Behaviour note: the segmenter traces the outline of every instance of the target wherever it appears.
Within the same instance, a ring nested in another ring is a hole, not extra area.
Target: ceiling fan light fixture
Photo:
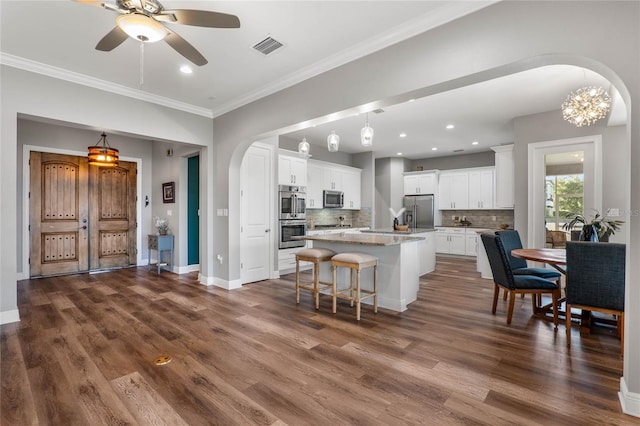
[[[373,142],[374,132],[373,127],[372,129],[369,125],[368,118],[368,113],[367,113],[365,126],[361,130],[361,142],[362,146],[367,147],[371,147]]]
[[[589,86],[581,88],[570,94],[563,103],[561,107],[564,119],[578,127],[585,125],[589,125],[606,116],[610,109],[611,103],[611,97],[603,88],[594,86]]]
[[[336,134],[334,130],[327,138],[328,151],[331,152],[337,152],[339,149],[339,143],[340,139],[339,135]]]
[[[111,147],[110,146],[106,138],[106,133],[103,132],[97,145],[88,147],[88,155],[89,165],[92,165],[104,167],[114,167],[119,165],[119,150]]]
[[[170,33],[163,24],[148,16],[141,13],[122,14],[116,18],[117,25],[130,37],[139,41],[152,43],[163,39]]]

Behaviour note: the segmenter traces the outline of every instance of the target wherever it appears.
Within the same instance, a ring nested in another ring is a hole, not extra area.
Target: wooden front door
[[[90,227],[90,269],[112,268],[131,265],[136,263],[136,188],[137,172],[136,163],[132,163],[120,161],[118,167],[99,167],[91,166],[89,171]]]
[[[136,251],[135,209],[136,203],[136,163],[120,162],[120,167],[110,168],[89,167],[85,157],[46,153],[32,152],[30,158],[30,277],[80,272],[94,269],[135,265]]]

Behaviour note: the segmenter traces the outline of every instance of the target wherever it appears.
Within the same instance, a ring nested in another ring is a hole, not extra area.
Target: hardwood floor
[[[330,297],[322,296],[316,312],[310,292],[301,292],[301,304],[296,306],[293,275],[243,286],[240,290],[228,291],[199,285],[194,274],[180,276],[134,268],[93,275],[79,275],[24,281],[19,286],[19,306],[22,322],[1,326],[1,425],[93,425],[106,424],[226,425],[271,424],[279,425],[406,424],[453,425],[483,424],[490,425],[619,425],[640,423],[639,419],[621,414],[617,395],[622,368],[615,331],[599,330],[582,339],[574,326],[571,351],[567,349],[563,324],[555,333],[551,321],[531,316],[531,300],[518,298],[512,325],[506,326],[506,303],[500,298],[497,315],[491,315],[492,281],[480,279],[473,261],[439,257],[436,271],[423,277],[418,299],[402,314],[380,309],[377,315],[365,304],[359,325],[348,302],[339,302],[337,315],[332,315]],[[170,363],[157,367],[153,360],[164,353],[174,357]]]

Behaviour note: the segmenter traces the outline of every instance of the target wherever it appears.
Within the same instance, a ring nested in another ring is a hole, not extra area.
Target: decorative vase
[[[598,234],[595,225],[587,225],[585,224],[582,229],[579,240],[582,241],[598,242]]]

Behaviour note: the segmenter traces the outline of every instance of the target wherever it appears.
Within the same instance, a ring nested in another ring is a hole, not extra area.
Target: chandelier
[[[106,138],[106,134],[103,132],[97,145],[88,147],[88,155],[89,165],[94,165],[104,167],[113,167],[118,166],[119,158],[119,150],[111,147],[110,146]]]
[[[585,125],[589,125],[606,116],[610,108],[611,100],[610,96],[601,87],[587,86],[579,89],[569,95],[563,103],[561,107],[564,119],[578,127]]]
[[[374,131],[369,125],[368,118],[368,114],[367,112],[365,125],[366,126],[361,129],[361,142],[362,146],[368,147],[372,146]]]

